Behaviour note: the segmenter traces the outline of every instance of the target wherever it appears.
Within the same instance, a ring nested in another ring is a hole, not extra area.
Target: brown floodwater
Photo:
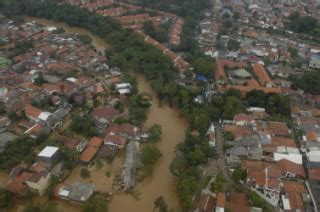
[[[143,75],[135,74],[137,78],[138,84],[139,92],[146,92],[152,95],[153,98],[148,117],[145,125],[150,126],[156,123],[162,125],[162,140],[155,144],[163,155],[154,167],[153,176],[147,177],[137,184],[136,189],[139,193],[138,198],[135,198],[131,195],[127,194],[115,195],[109,205],[109,211],[114,212],[130,211],[149,212],[153,211],[153,203],[156,198],[161,195],[163,196],[169,208],[173,211],[177,212],[181,211],[181,207],[176,190],[175,180],[169,169],[170,164],[173,159],[175,154],[174,152],[176,145],[184,141],[185,135],[185,129],[187,128],[188,124],[186,120],[177,109],[169,108],[167,105],[159,106],[157,96]],[[79,28],[71,27],[63,23],[58,23],[44,19],[25,17],[26,21],[35,21],[48,27],[62,27],[68,32],[83,34],[89,35],[93,40],[93,44],[97,49],[99,51],[103,53],[105,49],[109,47],[103,40],[87,30]],[[102,182],[107,180],[105,175],[106,169],[112,171],[117,170],[118,166],[114,167],[103,169],[101,174],[96,173],[90,181],[106,192],[111,187],[110,182]],[[79,206],[63,201],[54,201],[58,204],[59,211],[78,211],[80,210]],[[79,177],[79,167],[77,167],[66,180],[71,182]]]
[[[147,92],[153,96],[153,99],[146,125],[150,126],[155,123],[162,125],[162,140],[156,144],[160,150],[163,156],[156,165],[152,176],[145,179],[136,186],[136,188],[140,193],[139,200],[135,200],[131,195],[125,195],[115,196],[109,206],[110,211],[143,211],[150,212],[153,208],[153,202],[159,195],[163,196],[170,209],[176,211],[180,211],[180,205],[176,191],[176,188],[174,178],[169,169],[170,164],[174,157],[174,149],[177,144],[183,142],[185,135],[185,130],[187,127],[187,122],[178,111],[167,106],[159,107],[158,100],[155,94],[146,80],[143,75],[137,75],[137,79],[139,83],[138,86],[140,92]]]

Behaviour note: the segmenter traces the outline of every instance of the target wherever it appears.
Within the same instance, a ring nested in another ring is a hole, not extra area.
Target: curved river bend
[[[162,140],[156,144],[163,155],[159,162],[155,165],[153,175],[144,179],[142,182],[139,182],[136,188],[140,194],[139,200],[134,199],[131,195],[115,195],[109,206],[109,211],[114,212],[130,211],[149,212],[153,211],[153,202],[160,194],[164,197],[169,209],[173,209],[173,211],[181,211],[178,197],[176,192],[174,179],[169,170],[170,164],[174,157],[174,149],[177,144],[184,141],[185,135],[185,130],[188,125],[187,121],[182,117],[179,111],[164,105],[161,107],[158,106],[158,100],[156,95],[143,75],[136,75],[138,83],[139,92],[147,92],[153,96],[152,105],[145,125],[150,126],[155,123],[162,125]],[[63,23],[57,23],[49,20],[27,17],[25,21],[35,21],[48,27],[62,27],[68,32],[83,34],[89,35],[93,40],[93,44],[99,52],[104,53],[104,50],[110,46],[100,38],[85,29],[70,27]],[[60,211],[78,211],[80,210],[79,206],[71,204],[61,201],[57,201]]]

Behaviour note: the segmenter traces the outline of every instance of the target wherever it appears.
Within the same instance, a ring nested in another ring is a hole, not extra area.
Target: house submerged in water
[[[123,166],[122,174],[121,176],[124,186],[124,190],[128,190],[134,187],[136,183],[137,173],[138,170],[142,165],[140,158],[140,151],[139,146],[140,148],[140,143],[137,141],[131,140],[127,146],[126,153],[126,157]]]

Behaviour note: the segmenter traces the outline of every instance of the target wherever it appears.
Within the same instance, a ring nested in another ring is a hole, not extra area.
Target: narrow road
[[[223,149],[224,142],[224,138],[220,124],[216,124],[215,126],[216,138],[216,143],[218,155],[217,164],[218,162],[218,170],[223,174],[224,178],[227,182],[226,184],[227,186],[231,186],[235,183],[234,182],[231,177],[230,177],[228,168],[225,163],[225,155]]]

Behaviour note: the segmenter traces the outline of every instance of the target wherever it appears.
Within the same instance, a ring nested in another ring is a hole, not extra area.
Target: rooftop
[[[38,157],[47,157],[49,158],[53,156],[59,149],[58,147],[50,146],[46,146],[38,155]]]

